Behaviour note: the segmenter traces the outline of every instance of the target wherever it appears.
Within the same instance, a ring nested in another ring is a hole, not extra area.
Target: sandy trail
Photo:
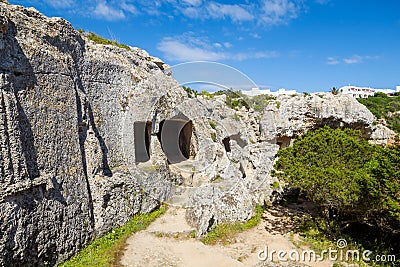
[[[321,262],[294,262],[290,263],[286,262],[278,262],[275,258],[272,263],[269,258],[265,261],[260,261],[258,258],[259,251],[268,247],[268,251],[275,250],[283,250],[288,252],[294,250],[301,252],[291,241],[296,240],[297,236],[289,233],[290,225],[290,217],[280,210],[273,210],[264,212],[262,220],[259,225],[254,228],[239,234],[235,238],[230,244],[226,245],[219,244],[214,246],[204,245],[201,241],[188,237],[194,229],[187,224],[184,217],[185,211],[183,208],[178,208],[170,207],[164,215],[157,219],[146,229],[131,236],[127,241],[127,246],[120,263],[126,266],[139,266],[164,267],[168,266],[187,267],[264,266],[298,266],[327,267],[332,266],[332,263],[327,261]]]

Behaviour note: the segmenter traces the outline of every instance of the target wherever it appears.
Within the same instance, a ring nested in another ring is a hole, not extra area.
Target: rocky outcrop
[[[67,21],[59,18],[47,18],[35,10],[0,3],[0,213],[0,266],[53,265],[72,255],[93,238],[128,221],[134,214],[149,212],[163,202],[187,207],[186,216],[189,223],[197,228],[199,237],[220,222],[243,221],[253,216],[255,204],[269,202],[277,189],[273,184],[277,181],[269,174],[278,149],[306,131],[328,124],[334,127],[350,127],[362,130],[367,137],[384,139],[382,129],[372,127],[374,117],[366,108],[350,97],[325,94],[306,96],[282,96],[271,102],[262,113],[246,109],[234,110],[226,106],[224,97],[189,99],[171,75],[171,69],[160,60],[137,48],[126,49],[94,43],[73,29]]]
[[[124,151],[121,134],[138,118],[146,117],[151,98],[162,88],[160,95],[170,92],[169,104],[181,98],[183,94],[174,90],[178,84],[171,78],[165,65],[153,59],[144,51],[134,48],[129,51],[115,47],[97,45],[81,36],[67,21],[59,18],[47,18],[35,10],[0,3],[0,213],[0,266],[16,265],[21,266],[41,265],[45,262],[53,264],[74,254],[88,241],[115,226],[123,224],[136,213],[147,212],[158,206],[159,200],[147,195],[137,181],[143,176],[143,172],[122,167],[132,161]],[[168,174],[161,170],[148,176],[154,189]],[[138,105],[130,111],[131,116],[127,116],[126,106],[133,98]],[[168,187],[160,186],[160,195],[168,194]],[[139,94],[141,99],[134,99]]]
[[[378,124],[373,126],[373,131],[370,137],[370,141],[368,141],[372,144],[385,146],[386,145],[387,145],[395,138],[396,134],[394,131],[381,124]]]
[[[379,133],[383,131],[388,132],[392,131],[383,126],[378,128],[372,125],[376,118],[366,107],[358,102],[355,98],[345,95],[334,95],[330,93],[316,93],[309,95],[285,95],[279,96],[276,100],[271,102],[266,108],[262,116],[260,124],[260,129],[263,140],[275,140],[282,147],[288,146],[293,139],[308,131],[327,125],[333,128],[342,128],[346,127],[360,130],[365,138],[370,139],[373,144],[375,139],[386,139],[390,134],[383,136]],[[381,140],[380,143],[385,142]]]

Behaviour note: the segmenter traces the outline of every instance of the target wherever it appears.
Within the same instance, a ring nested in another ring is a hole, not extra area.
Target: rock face
[[[330,93],[316,93],[309,95],[282,95],[268,105],[262,116],[260,124],[260,131],[264,140],[270,140],[275,139],[277,143],[282,147],[290,145],[291,141],[295,138],[309,130],[315,129],[325,125],[335,128],[342,128],[347,127],[360,130],[365,138],[371,139],[372,143],[376,139],[388,140],[389,135],[382,136],[381,132],[392,132],[384,126],[377,128],[372,125],[375,120],[374,116],[365,106],[360,104],[355,98],[345,95],[334,95]]]
[[[378,125],[373,126],[373,131],[370,138],[370,142],[371,144],[380,145],[386,145],[388,144],[395,138],[396,134],[394,131],[381,124],[376,124]]]
[[[250,110],[234,110],[225,106],[224,97],[190,99],[171,76],[171,69],[159,59],[151,57],[143,50],[132,47],[128,50],[94,43],[73,29],[69,23],[59,18],[47,18],[35,10],[0,3],[0,250],[0,266],[23,266],[55,264],[71,256],[92,239],[116,226],[126,223],[134,214],[150,212],[163,202],[187,207],[186,218],[190,224],[197,227],[199,237],[218,223],[230,221],[244,221],[253,215],[255,205],[270,201],[276,189],[275,179],[269,175],[277,150],[305,131],[327,124],[336,127],[350,127],[362,130],[365,136],[384,140],[388,132],[381,127],[374,132],[372,114],[354,99],[326,94],[307,96],[282,96],[274,101],[261,113]]]
[[[158,60],[154,60],[144,51],[134,48],[129,51],[114,47],[97,45],[85,39],[65,20],[58,18],[47,18],[35,10],[0,3],[0,220],[0,266],[30,266],[46,262],[53,264],[74,254],[88,241],[113,227],[124,223],[136,213],[148,212],[159,205],[159,201],[147,195],[138,183],[136,177],[144,175],[141,171],[124,168],[131,161],[124,152],[121,136],[126,126],[133,125],[134,120],[147,116],[151,98],[157,96],[158,88],[163,88],[161,95],[170,92],[169,103],[182,98],[183,93],[175,90],[177,83],[169,76],[166,67]],[[161,170],[148,176],[153,188],[168,175]],[[130,111],[131,116],[127,116],[126,107],[137,95],[141,95],[136,107]],[[160,195],[167,194],[169,188],[160,186]]]

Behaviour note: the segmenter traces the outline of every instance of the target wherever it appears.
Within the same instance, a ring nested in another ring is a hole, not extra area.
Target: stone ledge
[[[36,187],[46,185],[50,182],[49,177],[48,175],[42,175],[38,177],[31,180],[32,179],[30,179],[10,185],[5,188],[1,188],[0,191],[0,202],[4,201],[5,198]]]

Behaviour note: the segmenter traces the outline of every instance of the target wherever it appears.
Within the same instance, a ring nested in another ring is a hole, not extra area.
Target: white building
[[[397,92],[400,92],[400,86],[396,86],[396,90],[392,89],[377,89],[366,87],[346,86],[342,86],[344,87],[339,88],[338,93],[341,94],[346,94],[356,98],[366,98],[370,96],[374,96],[374,94],[379,92],[384,93],[390,96]]]
[[[290,95],[297,94],[296,90],[287,90],[283,88],[279,89],[277,90],[279,91],[271,91],[270,89],[262,90],[258,89],[260,88],[253,88],[249,91],[250,90],[242,90],[241,92],[245,95],[251,97],[257,96],[260,95],[275,95],[273,96],[282,95]]]

